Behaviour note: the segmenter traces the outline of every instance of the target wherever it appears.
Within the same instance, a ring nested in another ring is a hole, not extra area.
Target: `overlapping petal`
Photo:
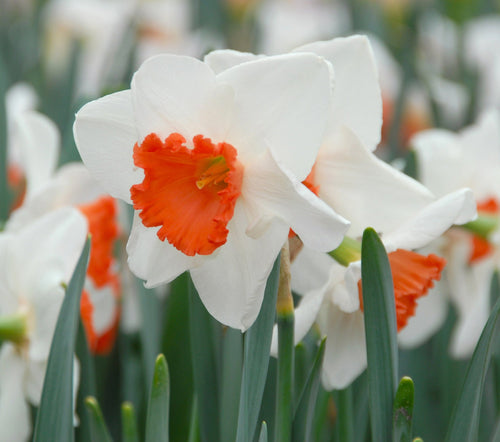
[[[388,232],[394,230],[402,223],[410,219],[427,205],[435,199],[432,193],[423,186],[375,157],[360,141],[351,130],[344,126],[323,143],[316,162],[316,181],[320,188],[319,196],[337,212],[352,223],[348,234],[353,237],[360,236],[366,226],[370,226],[380,232]]]
[[[331,103],[331,90],[332,72],[330,66],[321,58],[313,54],[302,53],[268,57],[247,63],[240,64],[217,75],[217,81],[228,83],[234,89],[235,99],[233,120],[226,140],[238,150],[242,163],[250,154],[254,157],[269,148],[277,160],[282,163],[301,181],[309,174],[326,129],[326,121]]]
[[[113,196],[130,203],[130,187],[140,182],[143,176],[143,172],[134,166],[132,154],[134,145],[138,141],[139,135],[135,125],[135,119],[132,107],[131,93],[127,90],[108,95],[95,101],[90,102],[81,108],[77,114],[73,130],[76,144],[83,161],[95,179]]]
[[[380,141],[382,122],[382,100],[376,64],[368,37],[359,35],[342,38],[338,38],[328,41],[316,42],[299,47],[294,52],[312,52],[322,56],[332,64],[335,72],[335,85],[332,103],[333,103],[329,125],[329,132],[333,131],[342,124],[347,126],[358,136],[362,143],[371,150],[375,149]]]
[[[261,306],[266,282],[276,258],[288,235],[288,226],[276,218],[265,232],[258,238],[250,238],[245,232],[248,221],[243,205],[237,203],[234,216],[230,223],[227,243],[219,249],[218,253],[198,267],[191,269],[191,274],[193,281],[206,308],[216,319],[225,324],[244,331],[252,324],[257,316]]]
[[[258,207],[255,211],[259,218],[250,220],[249,232],[252,236],[252,229],[259,231],[259,224],[264,220],[279,216],[299,235],[304,244],[316,250],[327,252],[337,247],[340,243],[349,225],[348,221],[338,215],[327,205],[302,184],[281,164],[277,163],[270,152],[266,152],[256,161],[246,167],[242,191],[246,202],[253,207]]]

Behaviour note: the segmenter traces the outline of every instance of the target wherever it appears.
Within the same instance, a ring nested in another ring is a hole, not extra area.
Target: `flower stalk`
[[[341,244],[335,249],[328,254],[340,264],[346,267],[349,266],[350,263],[361,260],[361,243],[355,239],[345,236]]]
[[[276,441],[287,441],[291,440],[291,436],[293,417],[293,394],[294,372],[294,309],[291,288],[290,257],[289,245],[287,240],[281,251],[280,272],[280,276],[277,300],[278,355],[278,381],[276,401]]]
[[[0,340],[5,341],[10,341],[14,343],[19,344],[23,342],[26,338],[28,326],[27,321],[27,314],[23,312],[19,312],[11,315],[0,317]]]

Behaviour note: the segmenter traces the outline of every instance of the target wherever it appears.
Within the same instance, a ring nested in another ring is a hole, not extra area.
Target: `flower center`
[[[495,249],[485,236],[487,235],[482,236],[473,232],[471,240],[472,245],[469,257],[469,265],[477,262],[492,255]],[[493,197],[491,197],[477,203],[478,219],[476,223],[480,220],[488,221],[493,221],[493,225],[498,224],[498,216],[500,213],[500,205],[497,199]]]
[[[215,144],[208,138],[198,135],[193,138],[194,149],[186,148],[184,136],[174,132],[162,142],[156,134],[150,133],[142,143],[134,146],[134,164],[144,169],[145,176],[143,182],[131,187],[131,199],[145,227],[161,227],[156,234],[161,241],[166,240],[180,251],[189,256],[210,254],[226,242],[228,233],[227,224],[233,215],[236,202],[240,194],[243,176],[243,167],[237,159],[237,151],[232,145],[223,142]]]
[[[446,263],[444,259],[433,254],[426,256],[407,250],[399,249],[388,254],[392,274],[394,289],[396,315],[398,332],[407,324],[409,317],[414,316],[417,303],[417,299],[427,294],[428,290],[434,285],[434,281],[440,279],[442,271]],[[361,279],[358,283],[358,287],[361,311],[363,309]]]
[[[91,236],[91,250],[87,274],[92,279],[95,287],[101,287],[108,283],[114,277],[112,273],[112,265],[114,261],[113,254],[113,248],[114,242],[119,234],[119,228],[116,220],[117,212],[117,208],[115,200],[112,197],[104,196],[90,203],[78,206],[79,210],[87,219]]]

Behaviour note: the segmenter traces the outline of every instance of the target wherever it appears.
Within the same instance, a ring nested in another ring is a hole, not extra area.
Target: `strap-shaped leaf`
[[[408,377],[403,377],[399,384],[394,402],[393,429],[394,442],[411,442],[412,438],[412,423],[414,399],[414,385],[412,379]]]
[[[216,345],[213,331],[214,321],[202,303],[190,277],[189,279],[189,287],[190,309],[189,314],[191,350],[195,390],[198,402],[198,409],[201,440],[205,442],[220,440],[219,419],[219,409],[218,411],[219,397],[218,376],[215,352]]]
[[[293,425],[293,440],[297,442],[313,439],[312,434],[313,422],[317,399],[317,397],[320,381],[321,368],[325,350],[326,338],[323,338],[314,358],[313,364],[306,382],[300,396],[295,414]]]
[[[90,248],[90,240],[87,240],[69,284],[58,318],[51,347],[34,434],[33,441],[66,441],[70,442],[74,440],[73,417],[74,412],[73,403],[73,370],[76,336],[78,327],[80,310],[80,298],[85,278]]]
[[[247,442],[252,441],[255,432],[267,375],[273,326],[275,317],[276,303],[279,278],[280,259],[278,257],[267,281],[262,307],[255,322],[247,331],[244,338],[244,362],[239,407],[237,437],[237,442]]]
[[[498,342],[500,310],[500,300],[498,300],[495,305],[485,326],[468,367],[466,375],[459,398],[455,406],[448,430],[446,440],[450,442],[473,441],[477,441],[482,395],[486,374],[488,370],[494,343]]]
[[[85,404],[90,418],[89,418],[91,438],[92,442],[112,442],[112,440],[105,422],[99,405],[97,401],[94,397],[87,397],[85,400]]]
[[[139,436],[134,408],[131,402],[124,402],[121,409],[122,413],[122,442],[139,442]]]
[[[146,442],[168,442],[169,438],[169,412],[170,390],[170,381],[167,363],[164,355],[160,354],[156,360],[155,366],[149,399],[146,423]]]
[[[387,442],[392,439],[392,418],[393,402],[397,380],[398,367],[397,352],[395,307],[393,283],[389,261],[384,247],[376,232],[369,228],[364,231],[362,243],[362,283],[365,331],[367,350],[369,389],[370,418],[373,441]]]

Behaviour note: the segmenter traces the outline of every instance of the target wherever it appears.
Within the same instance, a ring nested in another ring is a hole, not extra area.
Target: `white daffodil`
[[[331,72],[329,64],[313,54],[292,54],[244,63],[216,75],[208,65],[192,58],[170,55],[153,57],[144,63],[134,76],[130,90],[119,92],[87,104],[77,114],[74,130],[77,146],[84,162],[92,174],[112,195],[132,204],[137,211],[127,247],[130,269],[152,287],[169,281],[188,269],[202,300],[209,312],[222,323],[244,330],[252,324],[259,311],[267,278],[291,226],[310,247],[326,250],[339,244],[348,224],[311,193],[301,182],[309,174],[324,133],[331,103]]]
[[[100,93],[102,88],[109,84],[110,76],[114,74],[112,67],[116,68],[116,57],[119,52],[126,30],[130,23],[133,7],[133,0],[112,0],[108,1],[98,0],[51,0],[44,8],[45,41],[44,48],[45,63],[49,74],[53,81],[58,81],[68,69],[76,43],[80,44],[78,58],[77,93],[86,96],[96,96]],[[123,70],[126,66],[119,66]]]
[[[0,425],[3,439],[14,442],[27,440],[31,432],[30,412],[28,402],[36,406],[40,401],[44,378],[52,339],[58,315],[64,296],[64,284],[68,283],[80,254],[87,235],[87,224],[85,219],[76,209],[64,208],[50,213],[17,232],[3,232],[0,236],[0,322],[4,341],[0,351]],[[9,325],[19,324],[15,334],[8,335]]]
[[[319,188],[319,196],[352,222],[347,238],[339,249],[328,254],[320,253],[304,247],[292,265],[292,288],[304,297],[296,310],[295,341],[299,342],[315,320],[327,338],[322,374],[323,385],[328,389],[347,387],[366,367],[366,350],[363,313],[360,301],[361,256],[359,239],[364,229],[371,226],[381,235],[391,264],[395,289],[395,298],[399,329],[403,329],[407,321],[415,312],[416,300],[425,294],[434,280],[438,279],[445,261],[434,255],[424,256],[410,251],[425,245],[443,233],[452,225],[470,221],[476,214],[471,190],[460,190],[438,199],[422,186],[376,158],[347,128],[338,132],[337,142],[331,145],[336,147],[329,156],[318,154],[314,184]],[[334,258],[343,262],[343,266],[335,262]]]
[[[44,115],[33,111],[21,113],[17,116],[13,140],[13,146],[18,152],[25,175],[26,193],[17,203],[18,208],[12,213],[6,225],[7,231],[18,231],[42,216],[61,207],[72,206],[78,208],[87,219],[92,241],[90,260],[84,292],[82,296],[82,319],[86,330],[90,348],[95,353],[105,353],[111,349],[117,328],[119,315],[120,285],[115,261],[113,257],[113,247],[119,233],[116,202],[103,191],[81,163],[68,164],[56,170],[59,151],[59,133],[54,123]]]
[[[412,145],[416,151],[420,180],[439,196],[464,186],[470,187],[474,193],[479,219],[467,225],[467,229],[453,229],[440,241],[433,246],[447,259],[448,265],[445,273],[447,286],[439,285],[440,292],[435,295],[437,303],[442,303],[447,291],[458,312],[458,323],[454,331],[450,349],[454,357],[467,357],[471,355],[490,312],[490,299],[489,294],[491,277],[495,269],[500,267],[498,248],[499,233],[498,218],[500,211],[500,184],[498,178],[500,174],[500,115],[497,111],[492,110],[483,114],[477,123],[457,133],[436,129],[417,134],[412,140]],[[415,321],[415,328],[425,329],[425,324],[420,322],[416,316]]]

